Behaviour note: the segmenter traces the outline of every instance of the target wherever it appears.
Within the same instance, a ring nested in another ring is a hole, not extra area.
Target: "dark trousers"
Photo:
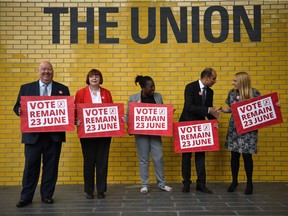
[[[53,142],[50,137],[50,133],[42,133],[35,144],[25,144],[25,165],[22,182],[22,186],[21,197],[20,199],[25,200],[33,200],[34,195],[38,182],[40,174],[41,162],[42,157],[42,172],[41,185],[40,189],[41,197],[46,198],[50,198],[53,196],[58,176],[58,167],[62,144],[61,142]]]
[[[234,183],[238,183],[238,175],[240,163],[240,161],[239,163],[241,153],[231,151],[231,169],[233,181]],[[244,162],[244,166],[246,174],[247,180],[247,184],[252,184],[253,167],[253,163],[252,154],[248,154],[242,153],[243,160]]]
[[[197,176],[197,185],[204,186],[205,186],[206,182],[206,178],[205,161],[205,152],[195,152],[195,161]],[[183,183],[184,185],[191,184],[191,161],[192,153],[182,153],[182,173]]]
[[[82,138],[80,139],[84,161],[84,191],[87,193],[93,193],[95,189],[95,167],[96,169],[96,185],[98,193],[102,192],[106,192],[107,188],[108,161],[109,157],[109,152],[111,140],[111,137],[103,137],[99,138]]]

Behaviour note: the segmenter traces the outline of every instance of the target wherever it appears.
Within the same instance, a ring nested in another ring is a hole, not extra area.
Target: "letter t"
[[[52,7],[50,8],[44,8],[44,13],[52,14],[52,42],[53,44],[58,43],[60,43],[60,14],[63,13],[68,13],[68,8],[56,8]]]

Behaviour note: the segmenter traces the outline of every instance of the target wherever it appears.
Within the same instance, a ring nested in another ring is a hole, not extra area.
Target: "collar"
[[[199,84],[201,91],[203,87],[205,87],[199,78]]]
[[[90,92],[91,94],[93,91],[90,87],[90,85],[88,85],[88,88]],[[101,92],[101,87],[99,85],[99,90],[98,88],[97,92]]]
[[[39,81],[39,86],[42,87],[43,85],[47,85],[40,80]],[[53,81],[48,84],[48,88],[51,86]]]

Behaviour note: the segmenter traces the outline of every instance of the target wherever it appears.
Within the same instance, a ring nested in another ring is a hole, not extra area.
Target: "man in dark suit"
[[[185,101],[183,109],[179,121],[205,120],[206,118],[211,119],[215,119],[219,115],[220,111],[213,107],[213,91],[210,87],[216,83],[216,79],[217,75],[215,70],[211,68],[205,68],[202,72],[199,80],[190,83],[186,86],[185,91]],[[195,152],[195,161],[197,176],[197,181],[196,190],[206,193],[212,194],[213,192],[206,187],[206,181],[205,158],[205,152]],[[187,193],[190,191],[191,177],[191,161],[192,153],[182,153],[182,167],[183,187],[182,192]]]
[[[58,167],[61,150],[62,142],[65,142],[65,132],[42,132],[40,133],[22,133],[22,143],[25,143],[25,165],[22,182],[22,189],[20,199],[16,206],[19,207],[23,207],[31,203],[36,189],[40,174],[41,158],[43,163],[41,184],[40,191],[43,203],[52,204],[54,203],[53,196],[58,175]],[[69,96],[70,94],[68,87],[53,80],[53,68],[50,62],[45,61],[40,64],[38,71],[39,79],[38,81],[22,85],[19,92],[16,104],[14,106],[14,111],[19,117],[21,113],[21,105],[20,107],[21,96]]]

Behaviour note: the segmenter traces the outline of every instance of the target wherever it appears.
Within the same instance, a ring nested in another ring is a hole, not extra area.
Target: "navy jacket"
[[[209,119],[215,119],[214,115],[208,114],[208,109],[209,107],[213,107],[213,96],[214,92],[211,88],[207,87],[206,98],[204,106],[202,106],[202,99],[201,90],[199,85],[199,81],[197,80],[186,85],[185,92],[185,101],[181,116],[179,120],[180,122],[184,121],[201,120],[205,120],[206,116]]]
[[[22,85],[19,92],[18,97],[13,109],[15,113],[19,116],[18,110],[20,106],[21,96],[40,96],[40,92],[39,81],[34,82]],[[64,85],[54,81],[52,83],[52,87],[51,96],[70,96],[70,93],[68,87]],[[40,133],[22,133],[22,143],[28,144],[32,144],[36,143]],[[50,132],[51,139],[55,142],[65,142],[66,138],[65,136],[65,132]]]

